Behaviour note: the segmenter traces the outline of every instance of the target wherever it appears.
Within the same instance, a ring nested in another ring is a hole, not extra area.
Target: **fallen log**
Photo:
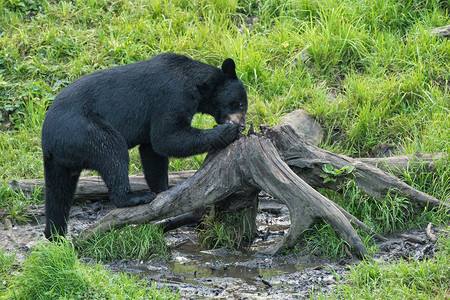
[[[298,138],[298,135],[288,123],[282,126],[278,125],[271,128],[264,128],[264,135],[273,141],[285,162],[292,168],[297,175],[303,179],[306,183],[315,188],[324,187],[334,189],[340,184],[339,180],[325,183],[322,176],[324,165],[331,165],[338,170],[348,166],[353,167],[353,174],[355,181],[359,188],[369,195],[376,198],[383,198],[389,193],[393,191],[422,206],[429,206],[434,207],[442,205],[448,206],[437,199],[411,187],[393,175],[375,167],[358,160],[342,155],[336,154],[322,149]]]
[[[375,158],[357,158],[353,160],[361,162],[379,168],[383,170],[394,174],[395,175],[401,175],[405,172],[409,172],[413,170],[413,168],[419,166],[424,168],[428,172],[433,172],[436,168],[436,163],[447,160],[447,153],[436,153],[426,154],[416,153],[412,155],[403,155],[387,157]]]
[[[436,163],[440,161],[447,161],[447,153],[441,153],[423,154],[417,153],[413,155],[406,155],[378,158],[354,158],[353,161],[357,162],[361,162],[366,164],[397,175],[401,175],[405,172],[409,172],[416,166],[424,167],[426,171],[431,172],[436,169]],[[79,199],[84,200],[96,200],[108,198],[108,191],[101,177],[97,176],[87,176],[85,177],[80,177],[75,194],[75,200]],[[33,193],[35,190],[44,188],[44,179],[22,179],[20,180],[10,180],[6,183],[15,190],[18,191],[20,190],[25,193]],[[183,182],[195,174],[197,170],[186,170],[188,171],[169,172],[169,189]],[[148,187],[143,174],[138,174],[134,175],[130,175],[130,184],[133,192],[138,194],[148,192]],[[295,168],[298,163],[294,160],[287,163],[291,166]]]
[[[108,199],[108,190],[104,182],[100,176],[88,176],[86,177],[80,177],[77,186],[75,194],[75,199],[90,200]],[[23,179],[21,180],[10,180],[6,183],[15,190],[20,190],[26,193],[32,193],[37,189],[42,189],[44,186],[44,179]],[[129,175],[131,189],[137,194],[148,192],[149,189],[143,174]],[[173,172],[169,173],[169,188],[170,188],[179,184],[195,174],[196,170],[189,170],[185,171]]]

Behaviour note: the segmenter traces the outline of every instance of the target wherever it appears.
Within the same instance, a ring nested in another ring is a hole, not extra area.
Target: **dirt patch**
[[[349,266],[358,262],[348,258],[335,260],[311,255],[289,255],[273,257],[259,255],[258,250],[278,241],[289,227],[289,213],[285,206],[267,197],[262,197],[257,221],[260,236],[249,251],[231,251],[220,249],[206,251],[198,247],[195,243],[197,237],[195,227],[186,226],[170,232],[165,236],[172,249],[172,256],[170,260],[147,261],[114,261],[107,264],[112,270],[136,274],[160,287],[166,286],[180,293],[181,299],[200,299],[212,297],[222,299],[291,299],[306,298],[318,291],[329,291],[337,284],[335,274],[342,279],[349,271]],[[17,259],[24,259],[25,255],[39,241],[44,239],[42,233],[45,221],[43,205],[30,207],[28,211],[33,221],[24,225],[13,225],[5,213],[0,213],[2,223],[0,227],[0,247],[4,250],[17,253]],[[391,237],[388,241],[379,244],[379,251],[373,259],[388,262],[393,260],[413,258],[420,259],[434,254],[434,243],[429,242],[425,229],[419,229]],[[70,231],[74,236],[114,208],[109,202],[94,202],[81,205],[76,205],[72,207],[69,225]],[[439,234],[435,228],[434,233]]]

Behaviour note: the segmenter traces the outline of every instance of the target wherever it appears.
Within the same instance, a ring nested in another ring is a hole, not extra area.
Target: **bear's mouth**
[[[245,115],[242,113],[237,113],[228,115],[227,116],[225,120],[225,123],[234,124],[238,124],[239,126],[240,131],[246,130],[245,129]]]

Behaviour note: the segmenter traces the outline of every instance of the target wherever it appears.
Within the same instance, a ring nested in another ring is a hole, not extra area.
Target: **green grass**
[[[339,143],[324,145],[342,153],[365,156],[377,145],[385,143],[401,145],[411,153],[415,151],[447,151],[449,147],[448,63],[450,46],[445,39],[433,37],[427,31],[430,27],[448,24],[448,7],[445,1],[395,1],[391,0],[359,1],[194,1],[86,1],[53,3],[35,0],[2,0],[0,28],[0,104],[4,118],[10,118],[17,129],[11,138],[7,132],[1,136],[2,166],[13,160],[17,164],[16,168],[3,167],[2,178],[42,177],[39,147],[39,132],[46,109],[58,91],[74,79],[96,70],[145,59],[165,51],[182,53],[218,66],[225,57],[233,57],[237,63],[239,75],[248,89],[250,102],[248,119],[256,123],[276,123],[281,115],[300,106],[319,119],[328,130],[337,129],[341,135]],[[171,170],[199,167],[203,156],[190,161],[175,159],[171,164]],[[140,164],[137,155],[132,155],[132,172],[138,172]],[[300,53],[307,53],[308,63],[299,62]],[[249,17],[256,18],[251,27],[243,26]],[[211,120],[200,120],[198,126],[214,124]],[[326,96],[332,91],[339,96],[335,101]]]
[[[32,194],[27,194],[21,191],[15,191],[4,182],[0,187],[0,207],[5,207],[8,213],[8,218],[15,224],[20,224],[25,223],[29,221],[31,217],[26,210],[29,205],[35,204],[39,204],[43,202],[43,196],[42,189],[38,189],[34,190]]]
[[[3,294],[7,288],[11,285],[11,275],[14,271],[15,268],[14,263],[15,255],[10,253],[5,252],[2,250],[0,250],[0,283],[1,281],[0,288],[0,294]]]
[[[163,52],[177,52],[216,66],[229,56],[236,61],[238,74],[248,91],[249,105],[247,120],[256,124],[276,124],[281,116],[300,107],[315,117],[330,135],[321,146],[327,150],[356,157],[370,156],[377,146],[385,144],[396,146],[401,155],[419,152],[450,152],[450,44],[448,39],[431,36],[428,29],[450,24],[448,0],[356,0],[286,0],[213,0],[165,0],[135,1],[113,0],[48,1],[40,0],[0,0],[0,180],[0,208],[8,209],[13,222],[24,222],[28,217],[24,209],[29,204],[43,203],[42,195],[38,192],[30,196],[11,191],[5,184],[5,180],[43,177],[42,155],[40,147],[40,132],[45,113],[57,93],[70,82],[93,71],[146,59]],[[440,212],[413,209],[407,200],[392,193],[384,199],[374,199],[364,195],[349,182],[341,193],[324,193],[380,233],[422,226],[429,222],[442,226],[450,221]],[[414,187],[448,203],[450,196],[450,167],[442,162],[433,173],[418,167],[402,175],[403,180]],[[318,224],[309,236],[310,248],[330,256],[343,255],[343,243],[327,225]],[[205,156],[201,155],[186,159],[171,159],[170,171],[199,168]],[[138,150],[130,150],[130,173],[142,172]],[[196,115],[193,125],[200,128],[210,128],[216,123],[208,116]],[[371,239],[361,234],[370,251],[376,251]],[[22,293],[22,287],[16,285],[16,293]],[[448,261],[441,260],[441,264],[448,267]],[[80,293],[75,287],[71,293]]]
[[[81,263],[73,245],[63,239],[58,243],[43,242],[34,249],[20,267],[14,265],[14,261],[11,256],[0,250],[0,275],[3,281],[0,287],[0,299],[6,299],[178,299],[177,295],[165,290],[160,291],[152,286],[147,286],[136,278],[123,273],[115,274],[98,265],[88,265]]]
[[[78,241],[77,245],[80,255],[92,257],[100,261],[128,259],[132,259],[149,260],[157,258],[169,258],[169,253],[164,238],[163,230],[157,226],[149,224],[134,226],[128,226],[118,229],[114,229],[104,234],[96,234],[92,239]]]
[[[447,230],[447,234],[440,237],[437,244],[440,251],[434,257],[426,258],[421,261],[415,260],[401,260],[392,264],[364,261],[352,268],[348,283],[340,283],[333,291],[326,295],[322,294],[317,298],[322,299],[448,299],[450,291],[450,238]]]
[[[251,232],[251,224],[249,224],[248,215],[247,216],[248,209],[245,209],[239,212],[223,212],[217,211],[215,206],[212,206],[209,213],[205,215],[202,221],[198,227],[199,231],[197,242],[203,247],[209,249],[214,249],[223,247],[229,249],[238,249],[248,245],[253,238],[254,232]]]

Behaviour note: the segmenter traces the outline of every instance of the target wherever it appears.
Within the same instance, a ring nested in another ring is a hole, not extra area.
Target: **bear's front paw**
[[[240,132],[240,126],[239,124],[227,123],[229,124],[224,124],[217,127],[218,130],[220,134],[218,135],[218,139],[215,144],[216,145],[212,145],[217,149],[221,149],[224,148],[233,142],[237,139],[238,139]]]

